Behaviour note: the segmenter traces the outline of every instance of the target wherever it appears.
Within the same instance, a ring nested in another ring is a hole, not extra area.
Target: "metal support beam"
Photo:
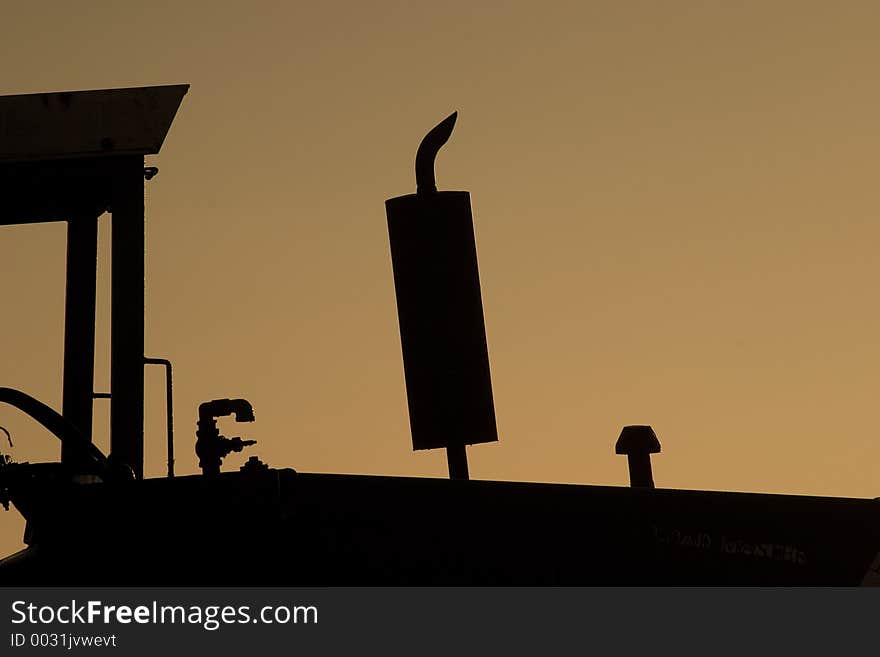
[[[144,431],[144,208],[143,170],[144,162],[142,157],[120,157],[115,174],[111,204],[112,220],[111,353],[111,453],[116,460],[130,466],[138,479],[143,479]]]
[[[469,479],[469,474],[466,449],[466,445],[462,443],[452,443],[447,448],[447,461],[450,479],[456,479],[465,480]]]
[[[96,280],[97,256],[97,217],[87,216],[72,217],[68,222],[67,239],[67,264],[65,316],[63,388],[63,417],[78,429],[85,439],[92,441],[92,423],[95,339]],[[83,453],[75,449],[75,445],[62,444],[61,461],[76,468],[76,458]]]
[[[173,386],[172,363],[168,359],[144,357],[144,364],[155,364],[164,366],[166,379],[166,415],[167,449],[167,475],[170,479],[174,477],[174,449],[173,426]]]

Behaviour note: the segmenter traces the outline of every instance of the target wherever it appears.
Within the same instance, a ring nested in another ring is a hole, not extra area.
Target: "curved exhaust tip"
[[[427,133],[419,145],[416,157],[415,166],[417,193],[437,192],[435,179],[434,166],[436,156],[440,148],[447,142],[451,135],[457,118],[457,110],[442,121]]]

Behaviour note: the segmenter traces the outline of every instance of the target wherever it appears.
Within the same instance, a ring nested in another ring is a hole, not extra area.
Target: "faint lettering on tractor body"
[[[755,541],[724,535],[714,536],[709,532],[691,529],[687,530],[676,528],[661,527],[654,525],[653,530],[655,544],[682,549],[695,549],[718,552],[723,556],[740,556],[749,558],[770,560],[804,566],[808,560],[805,551],[794,545],[769,541]]]

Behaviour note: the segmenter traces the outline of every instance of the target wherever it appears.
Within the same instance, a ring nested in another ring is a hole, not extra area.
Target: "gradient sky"
[[[874,424],[880,362],[877,245],[880,234],[880,185],[876,185],[880,4],[869,2],[463,2],[104,2],[0,4],[1,94],[191,83],[161,154],[148,160],[162,172],[147,185],[146,353],[174,361],[178,474],[197,472],[193,443],[198,402],[218,397],[247,397],[258,420],[242,432],[260,444],[224,463],[233,470],[251,453],[274,466],[313,472],[445,476],[443,451],[412,453],[383,201],[414,190],[413,159],[423,133],[455,109],[460,113],[455,132],[437,161],[438,188],[471,191],[500,442],[468,449],[473,478],[626,485],[627,465],[612,449],[623,424],[653,424],[664,450],[652,460],[658,487],[874,497],[880,493],[880,446]],[[0,228],[0,384],[19,388],[61,409],[65,226],[46,224]],[[100,220],[96,390],[109,390],[109,220]],[[146,474],[164,474],[164,381],[161,367],[147,371]],[[13,432],[16,460],[56,460],[59,443],[15,409],[0,409],[0,424]],[[22,520],[0,512],[0,554],[21,546]],[[107,447],[108,403],[95,402],[96,443]]]

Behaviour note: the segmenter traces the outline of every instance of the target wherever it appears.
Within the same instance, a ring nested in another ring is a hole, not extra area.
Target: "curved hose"
[[[35,420],[57,437],[66,445],[74,445],[76,450],[81,451],[86,460],[94,465],[98,473],[111,475],[112,469],[107,459],[100,450],[80,433],[77,428],[56,411],[45,404],[21,391],[10,388],[0,387],[0,402],[5,402],[17,408]]]

